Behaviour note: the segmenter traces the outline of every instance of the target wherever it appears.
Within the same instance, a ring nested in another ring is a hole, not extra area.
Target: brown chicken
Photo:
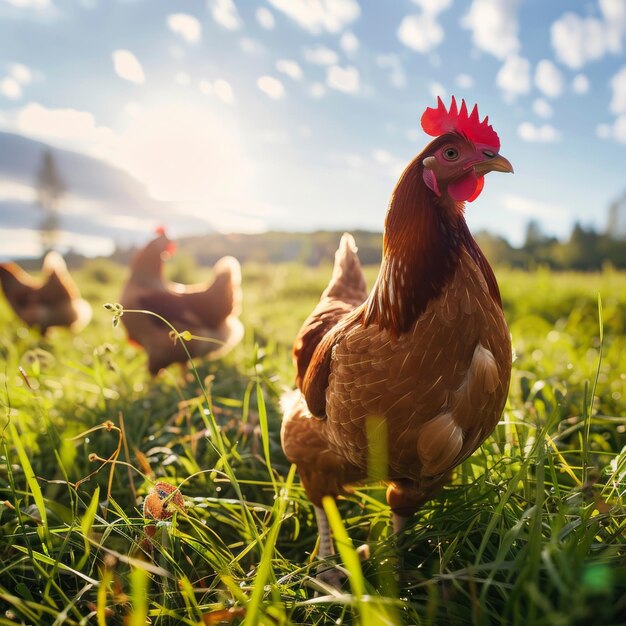
[[[185,285],[165,280],[163,273],[163,259],[172,253],[175,245],[160,228],[157,237],[137,253],[131,264],[131,275],[123,291],[120,301],[124,309],[145,310],[153,312],[168,320],[179,332],[187,331],[203,340],[193,339],[184,343],[192,357],[211,355],[213,359],[224,354],[240,341],[243,335],[243,326],[238,318],[241,301],[241,274],[239,262],[234,257],[222,257],[213,268],[214,279],[205,284]],[[172,363],[186,363],[188,357],[180,340],[175,342],[170,335],[171,328],[154,316],[135,313],[125,313],[122,318],[130,340],[142,346],[147,353],[149,370],[153,374]]]
[[[92,312],[90,304],[81,298],[78,287],[70,275],[64,260],[57,252],[51,251],[44,258],[41,279],[35,279],[13,262],[0,264],[0,282],[9,303],[19,317],[29,326],[39,328],[42,334],[46,334],[49,328],[55,326],[68,327],[75,332],[80,330],[91,320]]]
[[[483,188],[483,176],[490,171],[513,172],[511,164],[499,154],[500,140],[486,120],[480,122],[476,106],[469,115],[464,101],[459,110],[453,97],[449,112],[439,98],[437,109],[427,109],[422,117],[423,130],[435,138],[406,168],[393,191],[385,221],[382,264],[375,285],[368,296],[353,237],[345,233],[337,250],[332,278],[317,307],[304,323],[294,345],[294,359],[297,369],[297,389],[283,398],[282,446],[288,459],[296,464],[303,485],[315,508],[320,536],[319,558],[332,554],[334,549],[321,498],[343,494],[347,485],[363,481],[375,473],[368,465],[368,451],[377,448],[379,441],[387,441],[387,495],[395,533],[402,529],[408,517],[445,484],[454,468],[473,453],[495,428],[507,399],[512,359],[510,340],[495,275],[469,231],[464,218],[464,202],[474,200]]]

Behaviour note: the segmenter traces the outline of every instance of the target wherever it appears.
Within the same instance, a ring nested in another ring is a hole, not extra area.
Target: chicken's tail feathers
[[[345,299],[347,297],[350,299],[359,299],[364,300],[367,296],[367,289],[364,275],[357,252],[358,250],[354,238],[351,234],[346,232],[342,237],[338,248],[335,254],[335,261],[332,276],[324,295],[333,298]]]
[[[54,272],[64,275],[68,273],[66,262],[58,252],[54,251],[49,251],[44,258],[42,266],[42,270],[45,275],[51,274]]]
[[[43,298],[51,302],[55,302],[62,298],[68,298],[72,299],[80,297],[80,292],[76,283],[70,274],[64,259],[57,251],[51,251],[46,254],[42,264],[43,282],[41,294]]]
[[[214,265],[213,272],[216,277],[224,275],[225,276],[229,276],[232,283],[239,284],[241,283],[241,267],[239,261],[234,257],[230,256],[226,256],[219,259]]]
[[[232,301],[232,308],[229,314],[235,316],[239,316],[241,309],[242,294],[241,281],[241,267],[239,261],[235,258],[231,256],[225,256],[218,260],[213,267],[214,281],[210,288],[212,298],[224,299],[227,301]]]
[[[0,281],[4,285],[5,283],[8,284],[19,281],[23,274],[25,274],[21,268],[16,264],[12,262],[7,262],[3,263],[0,263]]]
[[[304,403],[304,397],[299,389],[288,389],[281,395],[279,401],[281,410],[284,416],[292,415],[291,414],[298,404]]]
[[[70,325],[70,329],[75,332],[82,330],[92,319],[93,311],[91,305],[83,299],[79,298],[73,302],[73,308],[76,315],[74,322]]]

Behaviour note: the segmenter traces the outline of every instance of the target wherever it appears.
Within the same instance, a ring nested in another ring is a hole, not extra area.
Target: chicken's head
[[[500,144],[498,136],[486,119],[480,121],[476,105],[469,115],[464,99],[459,110],[453,96],[450,109],[447,109],[439,97],[437,109],[427,108],[422,117],[422,126],[425,132],[437,138],[422,152],[427,156],[422,160],[424,182],[438,197],[447,194],[454,202],[474,201],[483,190],[485,174],[492,171],[513,172],[513,168],[507,159],[499,155]]]
[[[160,226],[155,229],[155,233],[157,236],[157,245],[164,246],[161,254],[165,253],[167,256],[167,258],[172,257],[176,250],[176,243],[168,238],[165,228],[162,226]]]

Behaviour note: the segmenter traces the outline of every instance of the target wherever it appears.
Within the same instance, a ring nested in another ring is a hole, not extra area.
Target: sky
[[[538,220],[545,233],[567,238],[575,221],[604,230],[609,205],[626,191],[626,0],[274,0],[0,0],[0,129],[102,159],[137,177],[154,199],[168,202],[172,214],[193,216],[187,227],[178,219],[175,236],[210,228],[226,232],[257,232],[265,230],[362,229],[381,230],[390,194],[401,171],[430,140],[420,128],[420,114],[440,96],[463,98],[488,117],[501,139],[501,152],[515,167],[515,175],[491,174],[480,197],[465,209],[472,230],[487,229],[521,245],[528,220]],[[0,223],[0,250],[36,251],[37,234]],[[101,253],[113,247],[109,236],[72,236],[71,220],[65,220],[66,240],[82,252]],[[146,240],[155,224],[127,215],[129,229]],[[0,202],[17,193],[14,182],[0,179]]]

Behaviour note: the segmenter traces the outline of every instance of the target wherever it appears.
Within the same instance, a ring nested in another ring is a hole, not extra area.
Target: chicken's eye
[[[458,151],[456,148],[452,147],[448,147],[443,150],[443,155],[446,160],[452,161],[457,159],[459,155]]]

